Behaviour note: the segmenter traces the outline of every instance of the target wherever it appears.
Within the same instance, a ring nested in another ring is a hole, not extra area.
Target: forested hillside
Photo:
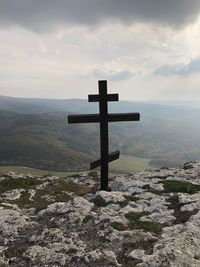
[[[91,135],[89,143],[87,140],[88,135],[84,133],[84,129],[80,127],[75,129],[67,125],[67,113],[51,113],[32,115],[10,114],[6,116],[6,112],[0,111],[0,165],[18,165],[27,166],[50,170],[60,170],[79,169],[86,168],[86,163],[92,159],[92,153],[90,154],[93,150],[90,146],[96,147],[94,144],[96,141]],[[87,148],[83,147],[87,142]],[[74,135],[78,138],[75,140]]]

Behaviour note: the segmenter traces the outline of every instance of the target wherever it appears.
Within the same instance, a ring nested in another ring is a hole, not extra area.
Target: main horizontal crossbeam
[[[139,121],[140,119],[140,114],[138,113],[116,113],[112,114],[112,113],[104,117],[102,117],[98,114],[79,114],[69,115],[68,118],[68,123],[96,123],[102,121],[100,120],[105,120],[109,122],[128,121]]]
[[[111,162],[115,160],[119,159],[120,153],[120,151],[116,151],[108,155],[108,162]],[[101,159],[98,159],[100,160],[95,161],[90,164],[90,170],[91,170],[100,166],[101,164]]]
[[[126,121],[139,121],[140,119],[140,114],[138,113],[113,113],[115,114],[110,113],[109,115],[108,113],[108,122]]]
[[[68,123],[93,123],[100,122],[100,118],[99,114],[87,114],[81,115],[83,114],[79,114],[75,115],[68,115]]]

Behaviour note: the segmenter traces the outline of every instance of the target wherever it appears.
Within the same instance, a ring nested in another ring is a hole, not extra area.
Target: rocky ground
[[[53,267],[60,266],[78,267],[94,266],[109,267],[113,266],[130,267],[200,267],[200,162],[193,162],[177,168],[152,171],[134,172],[127,176],[113,177],[110,182],[112,192],[98,191],[98,184],[99,180],[95,172],[65,178],[53,177],[34,177],[27,175],[11,173],[0,175],[0,266],[24,267],[29,266],[49,266]]]

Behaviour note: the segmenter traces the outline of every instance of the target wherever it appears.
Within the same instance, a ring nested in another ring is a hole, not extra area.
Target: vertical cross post
[[[107,81],[100,81],[98,82],[99,88],[99,98],[100,122],[100,135],[101,153],[101,190],[108,190],[108,142],[108,113],[107,94]]]

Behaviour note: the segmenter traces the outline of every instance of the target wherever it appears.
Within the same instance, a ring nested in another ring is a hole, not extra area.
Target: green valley
[[[111,163],[110,164],[110,171],[116,173],[129,173],[133,171],[138,171],[150,169],[156,169],[160,167],[161,166],[151,164],[151,159],[145,158],[136,157],[124,155],[120,155],[120,158],[117,160]]]

